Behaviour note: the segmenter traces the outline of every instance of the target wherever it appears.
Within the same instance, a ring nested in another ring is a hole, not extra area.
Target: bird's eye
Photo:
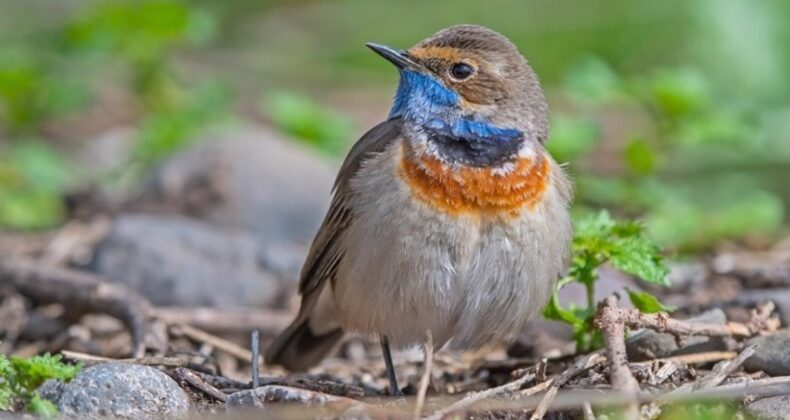
[[[458,80],[463,80],[471,76],[474,72],[474,68],[468,64],[464,63],[455,63],[450,70],[450,73],[452,77]]]

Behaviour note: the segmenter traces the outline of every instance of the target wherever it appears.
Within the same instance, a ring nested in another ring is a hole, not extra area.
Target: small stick
[[[754,344],[744,349],[737,357],[729,361],[723,361],[716,365],[710,373],[696,381],[682,386],[670,393],[670,395],[680,394],[688,392],[692,392],[715,387],[719,385],[731,374],[736,370],[750,357],[754,354],[757,345]]]
[[[210,334],[188,325],[173,325],[170,330],[177,335],[182,335],[201,343],[207,343],[219,350],[229,354],[245,362],[252,359],[252,352],[232,342],[217,336]]]
[[[767,315],[773,309],[770,303],[754,312],[752,320],[748,323],[729,322],[723,325],[719,324],[702,323],[679,320],[670,318],[668,314],[664,312],[653,314],[646,314],[634,309],[619,307],[609,309],[610,317],[620,320],[627,327],[632,329],[649,328],[659,332],[665,332],[681,337],[695,335],[701,335],[713,337],[750,337],[766,331],[774,331],[778,326],[776,320]]]
[[[746,395],[757,399],[790,394],[790,376],[783,376],[756,380],[751,380],[718,386],[711,388],[679,393],[669,392],[643,393],[639,394],[640,403],[649,403],[655,401],[662,403],[691,401],[695,402],[742,398]],[[551,408],[564,410],[581,409],[583,402],[588,402],[594,406],[608,406],[621,405],[628,402],[629,396],[616,392],[607,392],[603,393],[598,389],[575,389],[558,393],[555,401],[551,403]],[[501,401],[497,404],[486,404],[482,406],[488,410],[529,410],[534,407],[535,401],[528,398],[512,401]],[[544,390],[551,381],[547,381],[519,392],[519,396],[529,397]]]
[[[220,388],[224,389],[239,390],[250,389],[250,383],[246,383],[222,376],[216,375],[200,372],[195,373],[204,381],[219,389]]]
[[[67,359],[83,362],[87,364],[93,364],[113,362],[144,365],[147,366],[180,367],[187,367],[191,365],[189,361],[185,359],[177,357],[155,357],[157,356],[134,358],[120,359],[116,359],[93,355],[74,351],[62,350],[61,353]]]
[[[659,385],[665,381],[673,374],[678,371],[678,363],[674,362],[665,363],[656,373],[655,377],[650,380],[649,383],[654,386]]]
[[[427,330],[427,340],[424,347],[425,358],[424,369],[419,385],[414,414],[414,420],[418,419],[421,417],[425,402],[428,388],[430,381],[433,364],[434,345],[431,331]]]
[[[251,334],[251,342],[252,358],[251,362],[252,376],[252,384],[253,388],[257,388],[260,384],[259,360],[260,354],[260,350],[259,331],[254,329]]]
[[[720,384],[730,375],[742,365],[747,359],[753,355],[758,345],[756,344],[752,344],[746,348],[735,358],[729,361],[722,361],[715,366],[710,374],[705,376],[694,386],[694,390],[714,387]]]
[[[530,397],[544,391],[544,390],[549,389],[552,385],[554,381],[553,379],[549,379],[544,381],[529,388],[519,391],[516,397],[517,399],[526,398]]]
[[[468,394],[462,399],[436,412],[427,419],[434,420],[442,419],[445,415],[455,412],[466,410],[478,402],[501,395],[512,394],[519,390],[525,383],[534,379],[536,376],[525,372],[521,377],[513,381],[507,383],[503,385],[478,392],[472,392]],[[547,385],[550,381],[545,382]]]
[[[738,353],[729,351],[713,351],[709,352],[694,353],[650,360],[642,362],[632,362],[631,365],[650,365],[656,362],[671,363],[696,364],[700,364],[732,359],[738,355]]]
[[[610,364],[610,380],[613,389],[628,395],[630,401],[624,414],[625,418],[634,419],[638,417],[638,406],[637,397],[640,391],[640,387],[633,375],[628,364],[625,342],[625,324],[622,317],[622,313],[619,309],[616,295],[610,295],[601,305],[594,321],[596,328],[601,331],[605,343]]]
[[[790,376],[782,376],[750,381],[743,383],[739,383],[722,385],[709,389],[713,395],[717,393],[721,395],[739,393],[758,398],[756,399],[790,394]],[[704,395],[709,390],[701,390],[694,394]]]
[[[585,420],[594,420],[596,419],[593,411],[592,406],[590,403],[585,401],[582,406],[582,410],[583,414]]]
[[[283,330],[291,321],[294,313],[284,310],[244,308],[245,309],[198,307],[194,308],[176,307],[155,307],[154,312],[155,316],[169,325],[176,325],[183,324],[192,326],[206,332],[226,334],[235,333],[247,334],[251,331],[257,329],[264,335],[273,335]]]
[[[535,420],[542,419],[555,398],[560,387],[575,376],[604,362],[606,358],[602,356],[600,351],[596,351],[578,360],[568,369],[558,376],[551,380],[544,382],[549,384],[549,388],[537,407],[530,419]],[[522,398],[533,394],[528,393],[531,389],[520,392]]]
[[[218,400],[222,402],[225,402],[227,398],[226,394],[205,381],[196,373],[188,369],[179,367],[174,370],[174,375],[177,379],[187,383],[193,387]]]

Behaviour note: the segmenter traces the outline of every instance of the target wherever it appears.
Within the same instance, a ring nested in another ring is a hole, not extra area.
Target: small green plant
[[[568,275],[559,281],[557,288],[544,312],[546,318],[560,321],[572,325],[573,335],[579,351],[587,351],[602,345],[601,338],[593,326],[593,319],[596,313],[595,284],[598,279],[598,268],[607,263],[648,283],[668,286],[668,269],[664,264],[659,247],[645,236],[641,224],[631,221],[615,221],[605,210],[587,216],[576,223],[572,249],[573,256]],[[586,306],[569,305],[566,309],[560,304],[557,292],[564,286],[574,281],[585,286],[587,298]],[[636,308],[644,312],[649,313],[672,309],[660,303],[657,298],[646,292],[627,290],[629,298]]]
[[[63,363],[60,355],[45,354],[28,358],[12,357],[8,358],[0,353],[0,411],[17,411],[23,409],[33,414],[44,417],[52,417],[57,414],[57,408],[52,402],[42,399],[36,389],[48,379],[54,379],[69,381],[80,371],[81,365],[71,365]]]

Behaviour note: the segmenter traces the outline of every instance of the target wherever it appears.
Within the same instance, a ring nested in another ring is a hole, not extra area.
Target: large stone
[[[98,245],[91,269],[138,292],[158,305],[205,306],[227,307],[268,305],[274,303],[282,288],[277,278],[264,270],[259,263],[258,246],[250,234],[221,228],[196,220],[174,216],[128,214],[117,217],[108,236]]]
[[[157,369],[145,366],[122,363],[105,363],[85,368],[70,382],[62,386],[59,396],[55,399],[51,392],[47,393],[48,398],[54,399],[61,413],[66,416],[78,418],[106,418],[110,417],[134,419],[143,418],[165,418],[182,416],[186,414],[189,408],[189,401],[187,396],[174,380]]]
[[[772,420],[776,419],[777,420],[787,419],[790,415],[790,395],[779,396],[760,399],[751,403],[746,406],[746,411],[752,415],[759,419]]]
[[[751,371],[762,371],[770,375],[775,376],[790,375],[790,330],[783,330],[769,336],[757,337],[747,342],[750,344],[757,344],[758,346],[752,356],[744,362],[744,369]]]
[[[260,259],[268,269],[294,277],[298,271],[311,241],[320,225],[328,205],[336,170],[328,161],[307,148],[264,127],[250,127],[229,132],[209,138],[166,162],[151,179],[144,191],[144,201],[173,203],[182,206],[182,210],[220,225],[251,231],[259,245]]]

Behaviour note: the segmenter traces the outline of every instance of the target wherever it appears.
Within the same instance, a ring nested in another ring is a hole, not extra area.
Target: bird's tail
[[[343,336],[343,330],[339,328],[332,329],[327,332],[315,333],[310,325],[310,318],[297,317],[295,321],[278,336],[267,349],[265,353],[265,363],[280,365],[291,371],[304,371],[320,363],[333,349]]]

